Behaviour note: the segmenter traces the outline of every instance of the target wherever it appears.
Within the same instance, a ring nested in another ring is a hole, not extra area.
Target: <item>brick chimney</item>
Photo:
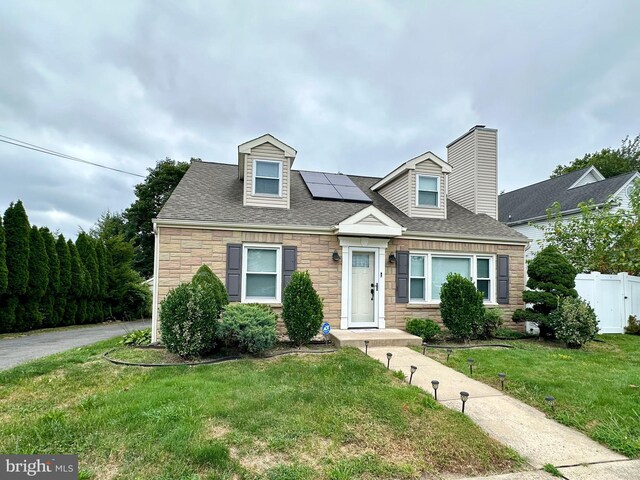
[[[486,214],[497,220],[498,216],[497,165],[497,129],[487,128],[483,125],[477,125],[451,143],[447,147],[447,160],[453,169],[449,176],[448,197],[460,205],[477,214]]]

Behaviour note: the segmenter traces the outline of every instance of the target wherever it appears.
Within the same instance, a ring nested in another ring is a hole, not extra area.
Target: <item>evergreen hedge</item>
[[[290,281],[283,291],[282,312],[282,318],[287,329],[288,337],[295,345],[299,346],[310,342],[313,337],[319,333],[323,318],[323,303],[321,299],[314,288],[308,271],[304,272],[296,272],[292,274]]]
[[[8,272],[6,262],[6,244],[3,224],[2,223],[2,219],[0,216],[0,296],[6,292],[8,284]]]

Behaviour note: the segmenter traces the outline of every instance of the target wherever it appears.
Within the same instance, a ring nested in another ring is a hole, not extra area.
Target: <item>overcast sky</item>
[[[547,178],[555,166],[606,146],[618,147],[622,138],[640,133],[640,1],[624,1],[363,1],[207,1],[45,1],[5,0],[0,3],[0,134],[140,174],[164,157],[236,163],[238,144],[268,132],[299,150],[295,168],[382,176],[413,156],[431,150],[446,159],[446,144],[477,123],[499,129],[499,189],[509,190]],[[133,186],[141,179],[48,156],[0,143],[0,211],[19,198],[25,203],[31,222],[75,237],[79,227],[88,229],[102,212],[124,210],[133,200]]]

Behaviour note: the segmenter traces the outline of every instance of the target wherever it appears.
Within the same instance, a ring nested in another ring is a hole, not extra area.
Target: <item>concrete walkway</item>
[[[640,478],[640,460],[631,461],[619,454],[613,452],[582,434],[551,419],[541,412],[487,385],[469,377],[406,347],[369,347],[368,355],[387,365],[387,351],[393,354],[390,364],[392,370],[402,370],[409,378],[411,365],[418,367],[412,383],[433,395],[431,380],[439,380],[438,400],[447,407],[457,410],[461,409],[460,391],[466,391],[470,395],[464,412],[492,437],[512,448],[519,453],[536,469],[540,469],[546,464],[554,464],[569,479],[581,480],[585,478],[620,479]],[[543,472],[527,472],[528,477],[521,473],[511,476],[497,476],[496,479],[527,478],[535,479],[552,478]]]
[[[143,321],[119,322],[82,326],[68,329],[37,332],[22,335],[18,334],[14,337],[0,339],[0,370],[10,368],[34,359],[57,353],[74,348],[91,344],[128,333],[132,331],[151,327],[151,320]]]

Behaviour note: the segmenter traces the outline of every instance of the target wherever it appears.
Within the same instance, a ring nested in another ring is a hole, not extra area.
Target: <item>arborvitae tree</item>
[[[6,251],[7,283],[6,293],[0,297],[0,333],[16,331],[17,322],[23,323],[24,313],[24,308],[20,307],[19,296],[25,293],[28,285],[29,269],[28,271],[29,257],[29,223],[23,204],[19,201],[10,205],[4,213],[4,228]]]
[[[59,261],[60,269],[60,278],[58,294],[56,295],[55,304],[56,316],[58,325],[63,325],[67,324],[66,317],[66,308],[71,285],[71,261],[69,247],[63,235],[59,235],[56,244],[56,250]]]
[[[6,292],[8,284],[8,272],[6,264],[6,246],[4,230],[2,223],[2,219],[0,216],[0,296]]]
[[[95,240],[95,248],[98,267],[98,289],[96,311],[96,321],[104,321],[105,317],[105,305],[107,293],[107,253],[102,241],[98,239],[99,240]]]
[[[35,225],[31,227],[29,239],[29,277],[27,293],[23,297],[23,303],[25,307],[26,317],[24,318],[25,324],[20,327],[21,332],[42,327],[42,314],[40,310],[41,302],[46,292],[49,281],[49,263],[47,255],[45,243],[38,228]]]
[[[85,295],[81,300],[79,306],[79,323],[91,323],[96,321],[97,312],[96,311],[96,302],[99,292],[99,271],[94,240],[88,234],[81,232],[76,241],[76,245],[80,259],[85,269],[85,275],[86,282]]]
[[[554,331],[548,320],[549,314],[558,307],[562,299],[569,297],[574,298],[578,297],[575,287],[575,279],[577,272],[575,268],[558,250],[555,246],[548,246],[539,252],[529,264],[527,287],[530,289],[523,292],[523,301],[534,305],[530,308],[515,311],[513,317],[514,321],[531,321],[538,324],[542,336],[553,337]]]
[[[72,240],[68,240],[67,242],[70,258],[70,287],[68,296],[67,307],[65,311],[65,324],[74,324],[76,320],[78,308],[78,304],[84,292],[84,279],[83,266],[81,262],[75,245]]]
[[[29,275],[29,238],[30,228],[28,218],[21,201],[10,204],[4,215],[4,225],[6,244],[6,261],[8,272],[8,286],[7,293],[12,296],[22,295],[26,293]]]
[[[58,325],[59,321],[57,315],[55,306],[56,298],[60,289],[60,263],[57,252],[55,238],[48,228],[42,227],[40,231],[44,242],[48,260],[49,270],[49,280],[46,292],[41,302],[41,310],[43,317],[43,327],[53,327]]]

